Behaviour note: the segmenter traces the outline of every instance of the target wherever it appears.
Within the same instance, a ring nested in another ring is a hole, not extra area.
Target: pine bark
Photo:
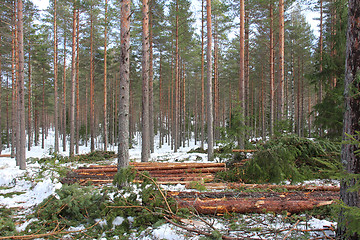
[[[80,89],[79,80],[79,58],[80,54],[79,41],[80,15],[80,11],[81,10],[77,9],[77,27],[76,46],[77,44],[76,50],[77,48],[76,55],[77,53],[76,58],[76,123],[75,127],[76,132],[75,143],[75,153],[78,154],[79,152],[79,131],[81,126],[80,119],[80,102],[79,87]]]
[[[103,105],[104,111],[104,127],[103,131],[104,137],[104,151],[107,151],[108,140],[108,136],[107,109],[107,26],[108,4],[108,0],[105,0],[105,20],[104,39],[104,107]]]
[[[18,7],[17,5],[18,11],[18,47],[19,55],[18,53],[19,59],[19,69],[18,88],[19,86],[18,93],[18,114],[20,134],[16,140],[20,142],[19,146],[21,147],[17,151],[17,156],[19,159],[20,169],[22,170],[26,169],[26,156],[25,152],[26,140],[25,125],[26,125],[25,121],[25,117],[24,84],[24,55],[23,32],[23,5],[22,0],[18,0]]]
[[[278,94],[279,92],[278,99],[278,120],[282,120],[284,113],[284,0],[279,0],[279,28],[280,26],[279,33],[279,71],[278,75],[279,79],[279,87]]]
[[[148,0],[143,0],[142,3],[143,4],[142,9],[142,13],[143,17],[142,22],[142,148],[141,161],[146,162],[150,159],[150,138],[149,133],[150,135],[149,118],[149,7]]]
[[[62,125],[63,137],[62,141],[63,147],[63,151],[66,151],[66,112],[66,35],[64,32],[64,50],[63,69],[63,99],[62,117],[62,121],[63,127]]]
[[[205,133],[205,92],[204,73],[204,0],[202,0],[202,18],[201,23],[202,21],[201,32],[201,148],[204,149]]]
[[[344,93],[345,97],[345,106],[343,135],[343,139],[347,139],[346,134],[354,136],[357,142],[359,137],[357,133],[360,129],[360,98],[356,95],[360,90],[359,76],[360,74],[360,24],[360,0],[349,0],[347,37],[346,46],[345,85]],[[342,144],[341,161],[347,174],[360,174],[360,157],[357,153],[358,149],[358,144]],[[353,207],[359,207],[360,205],[359,191],[349,191],[349,189],[359,183],[357,179],[346,178],[341,181],[340,196],[341,200],[348,206]],[[353,224],[350,219],[345,217],[343,214],[340,214],[337,235],[337,239],[359,239],[359,235],[355,233],[351,233],[348,225]]]
[[[12,28],[12,58],[11,62],[12,62],[11,66],[12,72],[12,101],[11,110],[12,108],[11,117],[11,122],[12,120],[11,129],[11,158],[15,158],[16,144],[16,128],[17,122],[16,124],[17,119],[15,110],[16,104],[16,66],[15,68],[16,62],[15,54],[16,50],[16,40],[15,40],[17,35],[16,32],[16,26],[15,22],[16,16],[16,11],[15,6],[16,2],[14,0],[14,8],[13,19],[14,25]],[[19,165],[17,161],[16,162],[17,166]]]
[[[152,26],[153,28],[152,21],[152,14],[151,7],[153,3],[151,3],[151,0],[150,1],[149,22],[149,128],[150,146],[150,150],[152,154],[154,151],[154,107],[153,90],[154,92],[153,85],[153,43]]]
[[[75,133],[75,98],[76,78],[76,27],[77,13],[75,4],[74,0],[73,7],[73,16],[72,37],[72,53],[71,74],[71,87],[70,108],[70,145],[69,156],[73,156],[74,154]]]
[[[32,122],[31,111],[32,107],[31,100],[32,90],[31,86],[32,82],[32,76],[31,57],[31,45],[29,42],[29,50],[28,69],[28,134],[28,151],[32,150],[31,149],[32,143]]]
[[[119,134],[118,157],[118,169],[129,166],[129,111],[130,75],[130,12],[131,0],[121,0],[121,37],[120,76],[120,90],[119,113]]]
[[[54,60],[53,58],[54,64],[54,119],[55,135],[54,150],[55,152],[59,152],[59,134],[58,113],[58,52],[57,47],[58,49],[57,28],[57,0],[54,0],[54,52]],[[30,105],[30,89],[29,91],[29,107]],[[30,112],[28,116],[30,120]],[[31,85],[29,82],[29,88]],[[30,139],[29,141],[29,146],[30,144]],[[30,81],[30,77],[29,80]]]
[[[274,128],[275,108],[275,94],[274,68],[274,45],[273,26],[273,7],[272,0],[271,0],[270,5],[270,43],[269,47],[270,55],[269,53],[270,73],[270,135],[271,137],[274,133]]]
[[[244,38],[245,32],[245,5],[244,0],[240,0],[240,50],[239,81],[239,97],[241,113],[242,117],[245,117],[245,52],[244,54],[245,48],[245,36]],[[238,144],[242,149],[244,145],[244,139],[240,138],[239,140],[238,138]],[[244,119],[242,119],[243,124],[244,123]]]
[[[95,133],[94,124],[95,120],[94,113],[94,67],[93,38],[93,14],[93,10],[91,7],[90,20],[90,146],[91,152],[95,151]]]
[[[179,21],[178,0],[176,0],[176,12],[175,41],[175,85],[174,89],[175,93],[174,100],[174,116],[173,121],[174,119],[174,125],[173,129],[174,133],[173,135],[174,141],[174,152],[178,152],[177,151],[179,147],[179,88],[179,39],[179,35],[178,31],[179,25]]]
[[[208,150],[208,160],[212,161],[214,152],[213,146],[214,144],[213,135],[213,109],[212,88],[212,56],[211,52],[212,50],[212,35],[211,14],[211,0],[206,0],[207,4],[206,6],[207,14],[207,122],[208,130],[207,134]]]

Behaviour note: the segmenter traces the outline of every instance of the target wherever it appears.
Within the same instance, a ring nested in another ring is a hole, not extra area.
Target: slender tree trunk
[[[32,150],[31,149],[32,143],[32,126],[31,128],[32,123],[31,110],[32,109],[31,100],[32,90],[31,86],[32,82],[31,80],[32,76],[31,59],[31,45],[29,42],[29,50],[28,69],[28,151]]]
[[[204,0],[202,0],[202,18],[201,23],[202,21],[201,32],[201,148],[204,149],[205,133],[205,110],[204,112],[205,106],[205,92],[204,73]]]
[[[77,9],[77,34],[76,39],[77,49],[76,54],[77,52],[76,61],[76,127],[75,152],[77,155],[79,152],[79,131],[81,126],[80,119],[80,102],[79,87],[80,89],[79,80],[79,58],[80,54],[79,41],[80,15],[80,11],[81,10]]]
[[[12,29],[12,81],[12,105],[11,110],[12,108],[11,119],[12,123],[11,130],[12,128],[11,135],[11,157],[14,158],[16,153],[15,154],[16,148],[16,132],[17,120],[15,108],[16,106],[16,59],[15,55],[16,49],[16,40],[17,36],[16,29],[16,24]],[[14,9],[13,22],[15,22],[16,16],[16,1],[14,1]],[[19,165],[18,161],[16,160],[17,167]]]
[[[163,122],[163,110],[162,93],[163,84],[162,81],[162,53],[160,49],[160,53],[159,70],[159,136],[159,146],[160,148],[163,144],[163,127],[164,129]]]
[[[9,96],[8,92],[10,91],[6,91],[6,126],[7,142],[7,148],[11,147],[10,146],[10,140],[9,136],[10,134],[9,130],[10,128],[9,111]],[[9,90],[9,76],[7,76],[6,87],[7,90]]]
[[[74,154],[75,133],[75,98],[76,78],[76,26],[77,26],[76,22],[77,16],[77,12],[75,4],[76,4],[74,0],[73,7],[73,19],[72,40],[72,54],[71,75],[71,88],[70,109],[70,145],[69,156],[73,156]]]
[[[271,0],[270,5],[270,50],[269,48],[270,54],[270,61],[269,59],[270,65],[270,135],[271,137],[274,133],[274,128],[275,108],[275,90],[274,71],[274,51],[273,22],[273,5],[272,0]]]
[[[208,134],[207,132],[208,140],[208,160],[213,160],[214,149],[213,148],[214,143],[213,142],[213,110],[212,89],[212,53],[211,55],[212,47],[212,36],[211,15],[211,0],[206,0],[207,4],[206,6],[207,14],[207,118]]]
[[[245,6],[244,1],[246,0],[240,0],[240,55],[239,76],[239,97],[241,112],[242,117],[245,117],[245,71],[244,66],[245,54],[244,56],[245,44],[244,38],[245,30]],[[242,138],[238,140],[238,144],[240,148],[244,148],[244,139]],[[242,119],[242,124],[244,124],[244,119]]]
[[[153,90],[153,46],[152,25],[152,14],[151,7],[153,3],[151,3],[151,0],[149,0],[150,4],[149,19],[149,124],[150,150],[152,154],[154,151],[154,109]]]
[[[178,0],[174,0],[176,1],[176,19],[175,32],[176,30],[175,37],[175,85],[174,92],[175,90],[174,104],[175,102],[174,111],[174,128],[173,126],[174,135],[173,133],[174,139],[174,152],[178,152],[177,151],[179,147],[179,88],[179,39],[179,35],[178,31],[179,25],[179,13]]]
[[[19,61],[19,69],[18,88],[19,86],[18,93],[18,109],[19,125],[20,133],[17,140],[20,142],[20,147],[17,151],[17,156],[19,159],[20,169],[22,170],[26,169],[26,153],[25,148],[26,144],[25,121],[25,117],[24,84],[24,56],[23,33],[23,5],[22,0],[18,0],[18,23],[17,21],[18,27],[18,39]]]
[[[45,147],[45,127],[46,129],[45,122],[45,69],[43,66],[42,71],[42,101],[41,124],[42,132],[41,130],[42,135],[42,139],[41,148],[44,149]]]
[[[266,84],[265,83],[264,77],[264,73],[263,64],[261,67],[261,117],[262,133],[262,137],[264,141],[266,137],[266,122],[265,105],[266,101],[265,88]]]
[[[360,99],[354,91],[360,91],[359,77],[360,71],[360,28],[359,24],[360,20],[360,0],[349,0],[347,37],[346,46],[345,85],[345,109],[344,118],[343,139],[347,140],[347,135],[353,136],[358,141],[358,131],[360,131]],[[360,199],[357,185],[358,183],[358,178],[352,178],[350,174],[360,174],[360,157],[357,153],[359,148],[357,144],[351,143],[353,144],[343,144],[342,147],[341,160],[345,170],[349,177],[341,181],[340,194],[340,198],[347,206],[359,208],[360,204]],[[356,224],[359,222],[353,223],[358,219],[355,217],[356,211],[343,209],[339,217],[337,232],[337,239],[350,239],[352,240],[359,239],[359,234],[352,232],[349,226]],[[350,218],[343,213],[347,211],[352,217]],[[355,185],[356,191],[349,189],[354,188]]]
[[[62,111],[63,111],[62,115],[63,119],[63,139],[63,151],[66,151],[66,114],[66,36],[64,33],[64,49],[63,72],[63,107]]]
[[[108,0],[105,0],[105,21],[104,40],[104,131],[104,151],[107,151],[108,139],[108,135],[107,110],[107,27],[108,21],[107,23],[108,5]]]
[[[2,60],[2,55],[0,52],[0,154],[1,154],[3,146],[2,141],[2,131],[3,133],[2,124],[2,107],[1,103],[3,102],[2,99],[2,71],[1,66],[2,68],[2,63],[1,58]],[[2,38],[0,35],[0,48],[1,46]]]
[[[141,162],[147,162],[150,157],[150,138],[149,133],[150,135],[149,118],[149,7],[148,0],[143,0],[142,12],[143,16],[142,23],[142,76],[143,80],[142,91],[142,147]]]
[[[318,88],[319,86],[318,95],[318,104],[322,102],[323,96],[323,84],[322,80],[323,64],[323,0],[320,0],[320,16],[319,35],[320,33],[319,40],[320,61],[319,68],[320,78]],[[324,136],[323,135],[323,130],[321,126],[320,125],[319,132],[320,137]]]
[[[93,46],[93,10],[91,6],[90,21],[90,70],[90,136],[90,148],[92,153],[95,149],[95,133],[94,124],[95,120],[94,113],[94,65]]]
[[[119,114],[119,134],[118,157],[118,169],[129,166],[129,103],[130,81],[130,16],[130,10],[131,0],[121,0],[121,37],[120,76],[120,91]]]
[[[57,29],[57,0],[54,0],[54,51],[54,60],[53,58],[54,64],[54,117],[55,137],[54,150],[55,152],[59,152],[59,134],[58,115],[58,52],[57,47],[58,49]],[[29,92],[29,105],[30,103],[30,90]],[[30,117],[30,110],[29,112],[29,119]],[[29,139],[29,143],[30,145],[30,141]]]
[[[279,87],[278,94],[279,92],[278,99],[278,120],[282,120],[284,113],[284,0],[279,0],[279,71],[278,75],[279,79]]]

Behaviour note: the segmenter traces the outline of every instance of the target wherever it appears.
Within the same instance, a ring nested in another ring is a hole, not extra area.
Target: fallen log
[[[225,200],[205,200],[198,199],[194,200],[177,200],[180,208],[187,208],[192,209],[201,214],[222,214],[230,212],[235,213],[258,213],[273,212],[280,213],[286,211],[292,213],[297,213],[313,209],[313,208],[332,204],[335,201],[331,200],[327,201],[321,200],[291,200],[281,201],[262,199],[247,199]]]
[[[245,189],[243,190],[250,189],[280,189],[295,190],[316,191],[340,191],[340,187],[338,186],[325,186],[303,185],[283,185],[261,184],[254,184],[232,183],[207,183],[203,186],[207,189],[221,190],[228,189]],[[191,189],[191,187],[188,183],[185,188]]]
[[[334,201],[339,199],[339,194],[335,192],[299,192],[287,193],[263,192],[241,193],[218,193],[208,192],[204,193],[192,192],[171,192],[167,194],[174,198],[180,206],[194,210],[202,214],[221,214],[229,212],[244,213],[248,213],[252,212],[256,213],[273,212],[280,212],[287,211],[291,213],[296,213],[312,209],[316,207],[332,204]]]
[[[11,157],[11,154],[0,154],[0,157]]]

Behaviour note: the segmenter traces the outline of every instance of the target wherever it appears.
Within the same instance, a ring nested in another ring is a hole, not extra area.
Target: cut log
[[[203,185],[208,189],[214,189],[218,190],[229,189],[245,189],[243,190],[250,189],[282,189],[293,190],[314,191],[340,191],[340,187],[336,186],[325,186],[303,185],[282,185],[260,184],[252,184],[232,183],[207,183]],[[190,185],[186,185],[186,188],[191,188]]]
[[[287,211],[291,213],[296,213],[312,209],[316,207],[332,204],[334,200],[339,199],[339,194],[335,192],[325,191],[321,192],[288,192],[284,193],[270,192],[248,192],[244,193],[228,192],[207,192],[203,193],[195,192],[169,192],[168,195],[174,198],[178,202],[179,206],[195,210],[200,213],[205,214],[222,214],[227,212],[246,213],[254,212],[258,213],[269,212],[278,212]]]
[[[312,209],[316,207],[333,204],[334,200],[285,200],[281,201],[277,200],[259,199],[247,199],[225,200],[217,199],[219,200],[205,200],[197,199],[191,201],[181,200],[177,201],[180,208],[189,208],[190,210],[194,210],[198,213],[203,214],[212,214],[210,215],[229,213],[227,212],[238,213],[260,213],[273,212],[280,213],[286,211],[292,213],[297,213]]]
[[[11,154],[0,154],[0,157],[11,157]]]

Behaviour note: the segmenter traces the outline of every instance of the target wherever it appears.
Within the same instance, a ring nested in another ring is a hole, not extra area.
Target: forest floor
[[[314,211],[296,214],[291,214],[285,212],[279,214],[271,213],[231,214],[213,215],[194,215],[189,219],[182,219],[182,225],[177,226],[170,222],[164,222],[157,226],[150,226],[144,229],[126,234],[127,239],[222,239],[268,239],[335,239],[336,222],[319,212]],[[16,227],[16,235],[28,235],[27,226],[37,220],[27,218],[42,201],[55,193],[55,190],[62,187],[57,170],[51,167],[47,167],[37,161],[41,158],[50,156],[53,148],[53,133],[49,131],[44,150],[39,146],[32,147],[31,151],[27,151],[27,170],[20,170],[16,167],[15,160],[7,157],[0,157],[0,208],[13,210],[11,217]],[[175,154],[166,143],[161,148],[157,147],[151,157],[151,161],[172,162],[198,162],[203,163],[208,162],[206,153],[187,153],[192,149],[197,149],[201,143],[196,144],[191,140]],[[130,161],[139,162],[141,157],[141,149],[140,138],[136,138],[136,142],[130,152]],[[197,191],[188,189],[182,184],[173,184],[169,185],[160,185],[162,191]],[[315,180],[301,184],[326,185],[340,185],[335,181]],[[77,232],[74,236],[70,234],[58,236],[62,239],[82,238],[87,240],[86,234]],[[72,169],[88,165],[88,163],[71,162],[62,165]],[[91,152],[89,147],[80,146],[80,154]],[[118,217],[111,223],[115,226],[122,223],[124,218]],[[82,225],[64,230],[69,231],[80,231],[84,229]],[[124,239],[124,236],[115,236],[108,238],[104,235],[99,239]],[[116,164],[116,159],[109,159],[100,164]],[[1,154],[10,154],[10,149],[5,149]],[[0,235],[0,239],[6,239],[3,237],[15,235],[11,233],[10,235]],[[110,151],[117,151],[117,147],[110,146]],[[208,233],[206,238],[201,233]],[[131,222],[132,218],[128,217],[127,221]],[[65,156],[68,152],[59,153]],[[215,158],[215,162],[220,160]]]

